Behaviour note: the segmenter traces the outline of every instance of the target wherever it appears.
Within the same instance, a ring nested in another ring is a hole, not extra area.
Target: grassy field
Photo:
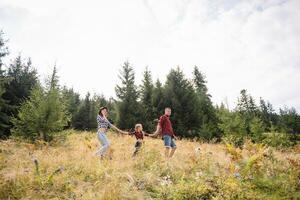
[[[144,148],[136,158],[131,158],[134,148],[135,138],[128,136],[122,136],[112,133],[108,135],[112,145],[111,153],[113,159],[101,160],[93,154],[100,145],[94,132],[79,132],[68,130],[56,137],[50,144],[41,142],[33,144],[13,140],[9,140],[0,142],[0,199],[300,199],[300,155],[299,146],[291,149],[277,150],[248,142],[244,145],[243,149],[238,149],[228,144],[211,144],[195,142],[184,140],[177,141],[178,150],[173,158],[168,161],[164,159],[162,140],[158,139],[146,138]]]

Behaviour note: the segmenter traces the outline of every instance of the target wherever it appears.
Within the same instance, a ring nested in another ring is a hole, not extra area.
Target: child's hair
[[[135,127],[135,131],[137,131],[140,126],[141,130],[143,130],[142,124],[136,124]]]

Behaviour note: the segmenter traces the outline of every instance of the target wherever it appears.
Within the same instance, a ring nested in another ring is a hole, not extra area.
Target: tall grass
[[[177,141],[178,149],[173,158],[169,160],[164,159],[164,151],[162,140],[146,138],[144,147],[137,157],[132,158],[135,139],[129,136],[124,136],[108,133],[111,144],[110,154],[112,155],[112,160],[108,159],[101,160],[93,154],[100,147],[95,133],[87,132],[78,132],[70,130],[58,134],[57,138],[51,143],[38,142],[34,144],[14,140],[2,141],[0,145],[0,199],[300,199],[300,153],[298,149],[278,150],[263,145],[246,142],[242,148],[236,148],[229,144],[212,144],[192,142],[185,140]]]

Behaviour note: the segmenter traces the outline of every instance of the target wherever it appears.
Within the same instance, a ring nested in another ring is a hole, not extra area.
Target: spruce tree
[[[91,124],[91,120],[95,121],[96,119],[96,114],[93,118],[93,119],[91,118],[92,108],[92,103],[90,95],[90,93],[88,92],[85,97],[84,101],[81,104],[77,113],[74,118],[74,128],[76,129],[85,130],[89,130],[91,129],[90,124]]]
[[[35,70],[32,66],[31,59],[29,58],[25,64],[22,59],[20,55],[15,58],[15,59],[9,66],[7,71],[7,75],[10,80],[10,81],[6,86],[6,93],[4,94],[4,98],[10,102],[10,105],[15,107],[14,111],[13,109],[13,114],[17,114],[18,108],[25,99],[29,96],[30,92],[30,90],[34,87],[38,80],[36,68]]]
[[[262,133],[265,129],[264,124],[262,120],[259,116],[259,110],[255,103],[255,102],[252,96],[248,94],[246,90],[244,89],[240,91],[240,95],[236,109],[236,110],[241,116],[245,122],[245,130],[247,134],[247,136],[252,138],[254,140],[262,137]],[[252,128],[255,127],[257,128]],[[256,132],[254,131],[257,130]]]
[[[223,133],[223,139],[227,140],[226,142],[232,143],[237,146],[241,146],[243,143],[245,138],[247,137],[246,124],[245,118],[238,112],[234,111],[230,111],[227,107],[226,109],[225,106],[221,106],[218,110],[218,115],[219,121],[218,125],[220,129]]]
[[[281,130],[281,131],[286,133],[290,136],[292,141],[295,143],[300,140],[300,116],[297,112],[295,108],[290,108],[284,107],[286,108],[280,109],[280,111],[279,122]]]
[[[171,118],[173,122],[173,126],[175,131],[179,136],[188,137],[197,137],[197,131],[200,127],[199,107],[194,106],[198,104],[198,100],[196,94],[192,85],[190,81],[186,79],[181,69],[178,66],[176,69],[172,69],[168,75],[164,90],[164,105],[172,108],[172,114]]]
[[[8,108],[3,111],[9,118],[16,117],[18,112],[21,105],[29,96],[32,89],[38,81],[37,72],[32,66],[30,58],[25,63],[20,55],[13,60],[13,61],[9,66],[6,73],[6,78],[7,80],[4,85],[5,91],[2,95],[3,99],[8,103]],[[8,137],[10,134],[10,130],[12,127],[12,123],[8,122],[5,126],[4,132]]]
[[[10,109],[9,102],[3,98],[3,94],[6,92],[5,87],[9,80],[6,76],[5,71],[2,67],[3,67],[3,63],[2,59],[7,55],[8,55],[8,49],[5,44],[6,42],[3,38],[3,33],[4,32],[0,31],[0,139],[7,137],[9,132],[9,115],[6,113],[8,113]]]
[[[216,112],[216,110],[213,105],[211,100],[211,96],[212,95],[208,94],[208,90],[206,85],[207,83],[205,79],[205,75],[200,72],[199,68],[196,66],[194,67],[193,76],[193,82],[196,92],[198,100],[198,104],[194,106],[199,106],[199,114],[201,119],[200,124],[199,136],[203,138],[208,140],[213,138],[217,138],[220,139],[220,132],[218,128],[218,120]]]
[[[7,42],[3,37],[4,34],[2,30],[0,30],[0,74],[3,74],[2,68],[3,66],[3,61],[2,59],[6,56],[8,55],[9,51],[8,52],[8,47],[6,46],[6,42]]]
[[[198,67],[196,66],[194,67],[193,76],[193,82],[198,93],[206,97],[206,98],[210,98],[211,96],[206,92],[208,92],[207,85],[206,87],[207,81],[205,79],[205,75],[201,73]]]
[[[10,107],[9,106],[8,101],[1,97],[5,93],[5,89],[4,85],[7,81],[8,80],[4,77],[0,75],[0,139],[2,139],[8,136],[8,133],[10,126],[9,127],[10,122],[10,118],[7,114],[7,111],[8,113]]]
[[[73,88],[69,89],[65,86],[64,86],[62,90],[62,96],[63,100],[66,104],[67,112],[68,112],[70,116],[70,120],[66,128],[69,128],[74,127],[74,123],[75,117],[79,109],[81,101],[80,100],[80,95],[73,90]]]
[[[161,82],[160,82],[158,78],[157,80],[154,87],[153,92],[153,104],[155,116],[155,119],[159,119],[158,118],[162,113],[163,115],[165,105],[164,100],[164,89]]]
[[[48,79],[46,84],[46,88],[42,88],[41,84],[36,84],[34,88],[31,92],[29,97],[26,101],[21,104],[20,110],[17,116],[12,119],[14,127],[12,131],[13,135],[22,137],[28,139],[32,140],[39,139],[48,141],[52,139],[53,133],[62,130],[66,126],[69,119],[67,112],[66,107],[59,89],[57,72],[55,66],[52,74]]]
[[[155,125],[154,120],[155,119],[157,118],[155,114],[153,103],[154,98],[153,100],[154,85],[153,87],[151,72],[150,72],[147,67],[145,71],[144,71],[142,83],[141,88],[141,101],[142,115],[142,119],[145,131],[152,131],[155,129]]]
[[[277,115],[274,110],[272,105],[270,102],[266,102],[263,98],[260,98],[259,109],[259,116],[262,121],[264,125],[265,129],[264,131],[268,132],[272,130],[278,124]]]
[[[118,104],[117,102],[118,111],[117,122],[118,126],[122,129],[129,129],[133,127],[135,123],[141,122],[140,121],[141,117],[140,112],[140,106],[137,101],[138,97],[137,88],[135,84],[135,75],[133,69],[129,64],[129,62],[125,62],[122,67],[119,77],[121,81],[121,84],[116,86],[115,91],[116,89],[116,94],[118,98]]]

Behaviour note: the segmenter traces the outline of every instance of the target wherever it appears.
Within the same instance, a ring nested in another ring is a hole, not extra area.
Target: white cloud
[[[83,94],[88,91],[102,93],[108,96],[114,96],[114,87],[118,81],[117,73],[124,61],[128,59],[135,69],[138,83],[146,66],[152,71],[154,79],[159,78],[164,81],[171,67],[180,66],[190,78],[193,66],[198,65],[207,77],[209,90],[213,97],[214,102],[219,103],[226,98],[233,107],[241,89],[246,88],[255,97],[261,96],[273,103],[276,108],[286,105],[295,107],[300,111],[300,91],[298,87],[300,83],[300,36],[300,25],[298,21],[300,17],[300,2],[296,0],[285,1],[281,0],[255,0],[251,1],[225,0],[220,1],[200,0],[171,0],[167,1],[141,0],[127,2],[123,1],[72,1],[2,0],[0,4],[0,26],[10,40],[11,58],[21,51],[24,56],[31,56],[34,63],[40,73],[44,76],[50,72],[55,60],[58,65],[62,83],[72,86]]]

